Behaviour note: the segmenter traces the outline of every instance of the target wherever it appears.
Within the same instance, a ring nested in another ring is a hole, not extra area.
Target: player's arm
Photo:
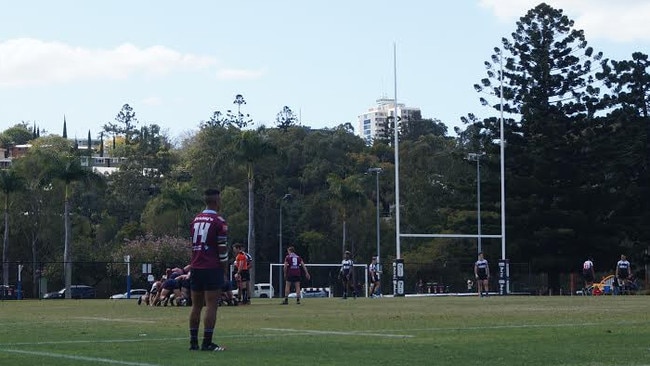
[[[301,265],[305,273],[305,276],[308,281],[310,279],[310,275],[308,270],[304,262],[304,261],[301,260]]]
[[[488,278],[489,280],[490,275],[489,264],[486,264],[486,269],[485,267],[486,273],[486,278]]]
[[[478,268],[476,263],[475,262],[474,269],[475,278],[478,278]]]

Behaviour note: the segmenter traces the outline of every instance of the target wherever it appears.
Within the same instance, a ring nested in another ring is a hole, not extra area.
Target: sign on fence
[[[499,287],[499,295],[507,295],[509,286],[509,259],[499,259],[498,263],[499,269],[499,275],[498,279]]]
[[[393,292],[394,296],[405,296],[405,287],[404,264],[404,259],[396,259],[393,263]]]

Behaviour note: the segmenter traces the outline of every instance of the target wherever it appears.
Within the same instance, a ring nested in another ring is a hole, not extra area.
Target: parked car
[[[274,293],[274,289],[272,285],[269,283],[258,283],[254,285],[253,297],[256,298],[272,298]],[[232,292],[234,296],[238,296],[238,289],[236,289],[232,291]]]
[[[130,299],[136,299],[136,300],[140,298],[140,296],[144,295],[147,293],[147,289],[131,289],[130,295]],[[116,294],[110,296],[110,299],[127,299],[128,292],[124,292],[126,293]]]
[[[0,285],[0,300],[16,300],[17,298],[17,292],[13,285]]]
[[[85,285],[71,285],[71,298],[76,299],[91,299],[96,297],[95,289],[93,287]],[[65,293],[66,289],[64,288],[56,292],[46,293],[43,297],[43,299],[66,299]]]

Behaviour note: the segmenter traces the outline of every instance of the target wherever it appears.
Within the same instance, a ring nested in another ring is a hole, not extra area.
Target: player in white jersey
[[[585,294],[586,289],[593,285],[593,283],[595,279],[595,274],[593,261],[592,257],[588,257],[588,259],[583,263],[583,267],[582,272],[584,280],[584,285],[583,294]]]
[[[480,297],[488,296],[489,288],[489,268],[488,261],[484,257],[483,251],[478,253],[478,259],[475,263],[474,268],[474,272],[477,284],[478,293]]]
[[[616,268],[616,272],[615,276],[618,283],[619,288],[622,289],[627,283],[627,281],[631,279],[632,275],[630,262],[627,260],[625,255],[621,255],[620,259],[617,263]]]
[[[339,273],[339,278],[341,279],[343,287],[343,299],[347,299],[348,291],[349,288],[352,288],[352,292],[355,299],[356,297],[356,292],[354,288],[353,268],[354,262],[350,257],[351,253],[349,251],[345,251],[344,258],[341,263],[341,267]]]
[[[372,297],[377,297],[381,296],[380,279],[380,272],[378,267],[377,258],[376,256],[373,256],[370,264],[368,267],[368,271],[370,283],[370,288],[369,295]]]

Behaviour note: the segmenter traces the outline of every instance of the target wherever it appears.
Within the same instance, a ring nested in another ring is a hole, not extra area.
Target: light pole
[[[468,153],[467,158],[470,161],[476,161],[477,177],[477,217],[478,235],[477,240],[478,246],[478,250],[479,254],[482,250],[481,235],[481,206],[480,191],[481,193],[480,184],[481,181],[480,176],[480,161],[481,157],[485,153]]]
[[[280,264],[284,262],[282,257],[283,251],[282,252],[283,242],[283,202],[288,200],[292,198],[292,194],[286,193],[280,201],[279,220],[279,240],[278,263]],[[279,297],[283,297],[282,278],[282,267],[278,267],[278,281]]]
[[[126,263],[127,267],[127,299],[130,299],[131,293],[131,281],[130,266],[130,262],[131,256],[129,255],[125,255],[124,258],[124,262]]]
[[[383,172],[382,168],[378,167],[369,168],[367,172],[371,174],[375,174],[376,178],[376,241],[377,271],[379,272],[381,271],[380,258],[380,204],[379,197],[380,199],[379,192],[379,175]]]

